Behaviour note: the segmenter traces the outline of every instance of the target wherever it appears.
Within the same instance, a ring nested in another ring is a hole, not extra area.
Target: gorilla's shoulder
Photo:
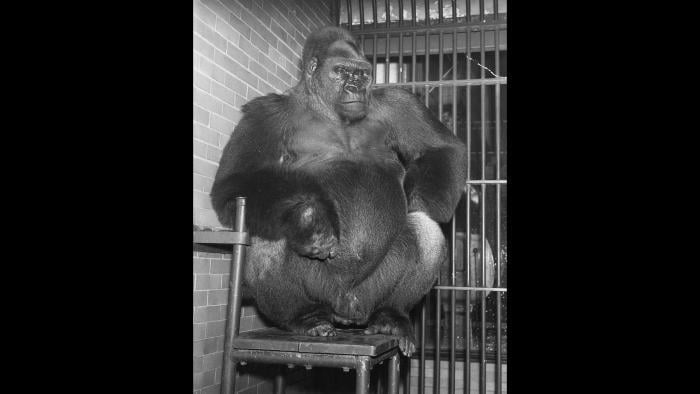
[[[416,104],[420,104],[419,99],[412,93],[404,89],[395,87],[385,87],[372,90],[372,98],[376,104],[381,105],[394,106],[398,104],[407,104],[411,103]]]
[[[242,113],[249,115],[254,115],[257,117],[267,117],[278,114],[282,111],[287,111],[290,107],[290,97],[287,95],[282,95],[274,93],[271,93],[264,96],[260,96],[253,99],[247,103],[242,107]]]

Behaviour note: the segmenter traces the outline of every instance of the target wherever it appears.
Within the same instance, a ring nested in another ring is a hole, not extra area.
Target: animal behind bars
[[[408,356],[416,349],[408,312],[430,289],[437,277],[440,265],[447,257],[446,241],[437,222],[450,220],[466,182],[466,147],[409,92],[396,88],[372,89],[372,67],[348,30],[329,26],[309,35],[302,53],[302,77],[300,83],[285,93],[254,98],[243,107],[243,116],[225,147],[211,192],[212,203],[222,224],[232,225],[235,196],[248,196],[248,228],[252,239],[244,269],[244,296],[252,296],[263,315],[281,328],[312,336],[334,336],[336,324],[367,326],[365,333],[399,335],[401,351]]]

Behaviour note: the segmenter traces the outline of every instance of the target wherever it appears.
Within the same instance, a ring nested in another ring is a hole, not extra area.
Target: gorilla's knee
[[[415,233],[418,245],[419,255],[421,263],[425,265],[428,270],[438,269],[447,256],[447,247],[445,238],[438,223],[431,219],[426,213],[418,211],[419,212],[412,212],[408,214],[408,225]]]
[[[247,249],[246,262],[244,268],[244,276],[246,280],[250,285],[254,285],[265,277],[274,271],[279,270],[285,257],[286,241],[285,239],[273,241],[265,240],[261,238],[253,236],[251,239],[251,246]]]

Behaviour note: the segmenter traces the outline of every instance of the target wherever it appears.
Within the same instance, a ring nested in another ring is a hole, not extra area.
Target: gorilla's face
[[[357,120],[365,117],[367,113],[368,95],[368,89],[371,83],[371,66],[366,62],[362,62],[345,59],[338,59],[329,63],[330,73],[329,71],[328,79],[333,81],[337,87],[337,99],[334,106],[337,113],[343,118],[350,120]]]
[[[366,116],[370,89],[372,80],[372,68],[370,63],[366,61],[364,57],[359,54],[355,46],[348,42],[340,40],[328,47],[328,56],[324,60],[316,75],[319,90],[318,93],[322,96],[326,103],[333,106],[333,110],[342,118],[352,121],[361,119]]]

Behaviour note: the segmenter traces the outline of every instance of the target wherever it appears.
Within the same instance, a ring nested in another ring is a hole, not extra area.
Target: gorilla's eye
[[[338,66],[334,67],[334,72],[338,74],[347,74],[348,72],[347,68],[343,66]]]

